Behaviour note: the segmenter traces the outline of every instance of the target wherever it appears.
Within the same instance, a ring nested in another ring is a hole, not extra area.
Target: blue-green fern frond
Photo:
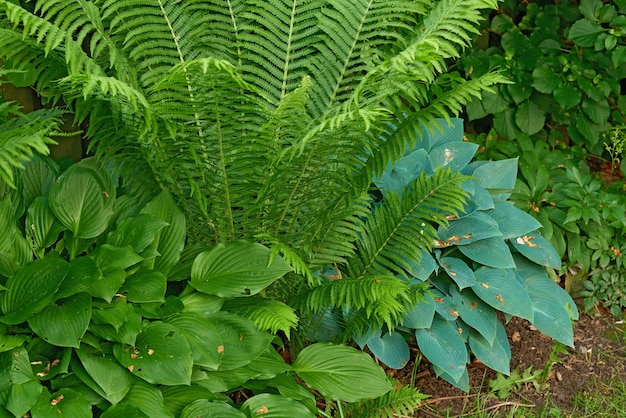
[[[446,217],[462,210],[465,198],[461,185],[466,177],[446,169],[438,169],[434,175],[423,174],[402,191],[401,196],[394,192],[387,194],[381,202],[375,205],[364,226],[365,232],[357,243],[358,252],[348,262],[349,277],[365,277],[384,274],[409,277],[415,263],[420,263],[421,251],[430,251],[437,236],[436,225],[446,225],[448,221]]]

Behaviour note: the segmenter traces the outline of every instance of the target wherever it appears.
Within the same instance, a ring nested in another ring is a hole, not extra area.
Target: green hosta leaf
[[[101,418],[117,418],[122,417],[145,418],[153,418],[146,414],[137,407],[133,405],[126,403],[121,403],[108,408],[101,416]]]
[[[125,296],[129,301],[137,303],[164,302],[165,295],[167,284],[167,279],[160,271],[140,271],[127,277],[123,285],[119,290],[118,293]]]
[[[192,312],[206,318],[220,311],[225,301],[223,298],[217,296],[205,294],[197,292],[194,292],[182,297],[181,300],[184,303],[184,312]]]
[[[6,252],[0,250],[0,275],[7,277],[12,276],[20,267],[20,266],[13,256]]]
[[[224,402],[216,401],[211,401],[204,399],[200,399],[195,401],[183,409],[180,418],[246,418],[253,415],[247,415],[235,408]],[[284,415],[287,416],[300,416],[298,415]]]
[[[461,245],[457,247],[461,252],[470,259],[486,266],[503,269],[514,268],[515,266],[510,250],[508,246],[503,239],[498,237],[480,240],[467,245]]]
[[[184,214],[175,203],[169,192],[163,191],[154,199],[145,206],[142,213],[157,217],[168,223],[168,226],[164,227],[158,234],[155,241],[157,251],[161,256],[155,259],[154,269],[162,272],[167,275],[178,262],[181,256],[185,242],[187,229],[186,220]]]
[[[4,315],[0,317],[0,321],[9,324],[18,324],[27,320],[35,313],[40,311],[53,301],[56,293],[69,268],[69,264],[63,260],[50,258],[34,261],[24,266],[8,279],[5,286],[8,290],[0,294],[0,307]]]
[[[318,415],[313,414],[308,408],[301,403],[293,399],[284,396],[266,393],[264,393],[252,397],[242,404],[242,410],[247,412],[247,416],[251,418],[278,418],[291,417],[314,418]]]
[[[528,293],[532,301],[532,305],[534,316],[534,320],[530,322],[541,332],[568,346],[573,347],[573,334],[572,319],[567,308],[571,306],[575,306],[568,294],[555,283],[546,276],[537,275],[533,275],[524,279],[528,287]],[[568,306],[558,302],[560,298],[568,300]],[[557,293],[561,297],[554,297]]]
[[[272,335],[258,330],[251,321],[240,317],[236,315],[224,312],[208,315],[207,318],[214,326],[222,339],[224,347],[219,370],[232,370],[248,364],[262,354],[269,345],[273,339]]]
[[[150,215],[142,214],[135,217],[124,219],[117,227],[114,232],[109,235],[107,239],[107,243],[117,247],[131,246],[135,252],[140,253],[154,241],[160,231],[168,225],[166,221]]]
[[[52,346],[40,338],[31,339],[28,345],[29,354],[32,370],[40,381],[50,380],[59,375],[64,375],[68,373],[71,358],[73,352],[73,348],[65,348]]]
[[[375,364],[371,357],[366,354],[351,347],[326,343],[317,343],[307,347],[302,350],[293,364],[294,369],[299,377],[309,386],[320,392],[324,396],[337,400],[356,402],[366,399],[378,397],[388,392],[392,387],[382,368]]]
[[[97,280],[93,282],[89,290],[89,292],[92,296],[103,299],[110,302],[124,282],[126,278],[126,271],[120,268],[103,268],[101,271],[101,275]]]
[[[475,356],[488,367],[501,373],[509,375],[510,371],[511,352],[505,329],[500,322],[498,322],[497,335],[493,343],[488,342],[481,334],[473,330],[470,330],[469,341],[470,348]]]
[[[502,234],[504,239],[508,239],[515,238],[533,231],[542,227],[541,223],[527,213],[507,202],[497,202],[493,210],[487,212],[497,222],[499,230]]]
[[[194,382],[216,393],[223,392],[229,392],[241,387],[247,382],[258,379],[265,378],[265,374],[257,370],[253,370],[247,366],[244,366],[236,369],[224,371],[208,371],[204,370],[200,373],[194,373]]]
[[[424,295],[424,300],[419,301],[419,302],[404,314],[402,325],[409,328],[429,328],[435,315],[435,301],[431,295]]]
[[[12,386],[22,384],[31,381],[37,381],[30,364],[29,355],[25,348],[19,347],[14,349],[0,353],[0,391],[4,391],[8,389]]]
[[[3,407],[12,413],[14,417],[23,417],[27,415],[42,393],[47,393],[42,385],[37,381],[29,381],[24,383],[12,385],[8,390],[8,392],[3,393]]]
[[[13,204],[10,197],[5,197],[0,200],[0,227],[3,232],[0,236],[0,251],[9,252],[14,243],[15,237],[15,220]]]
[[[85,239],[97,237],[106,230],[110,219],[113,214],[112,203],[114,196],[114,188],[107,188],[99,176],[95,174],[93,169],[85,167],[79,163],[70,167],[51,188],[49,196],[49,204],[52,211],[64,227],[71,231],[74,237]]]
[[[430,362],[444,370],[450,375],[455,382],[459,380],[464,374],[469,357],[464,338],[460,334],[454,321],[448,321],[436,316],[434,319],[430,329],[420,329],[416,330],[417,343],[421,352],[427,357]]]
[[[477,283],[471,288],[483,301],[495,308],[506,313],[527,319],[532,322],[533,318],[533,313],[532,302],[524,286],[519,282],[513,269],[500,269],[485,267],[481,267],[475,271]]]
[[[96,262],[101,269],[112,268],[126,269],[144,260],[144,258],[136,253],[134,249],[129,245],[124,247],[118,247],[108,244],[104,244],[97,247],[90,255]]]
[[[130,372],[119,364],[113,356],[109,346],[105,353],[99,352],[83,343],[80,348],[75,350],[76,353],[82,366],[82,370],[78,368],[74,367],[75,371],[88,386],[114,405],[120,402],[125,397],[129,390],[134,379]],[[89,377],[80,376],[83,369],[87,375]]]
[[[390,368],[401,369],[405,367],[410,358],[409,346],[404,338],[399,332],[387,333],[381,336],[380,330],[366,342],[373,355]]]
[[[456,289],[452,288],[451,294],[459,315],[462,320],[478,332],[492,345],[496,337],[496,332],[498,320],[495,310],[480,299],[472,291],[468,290],[461,292],[456,291]]]
[[[533,135],[540,131],[544,127],[546,120],[546,115],[544,111],[532,101],[527,101],[518,106],[515,116],[515,120],[517,125],[524,134]]]
[[[35,249],[44,249],[50,246],[56,242],[60,234],[64,228],[54,215],[48,205],[48,198],[45,196],[38,196],[27,210],[26,223],[26,234],[31,239]]]
[[[549,65],[544,64],[535,68],[532,74],[533,80],[533,87],[540,92],[549,94],[553,93],[556,88],[560,85],[561,81],[561,77],[557,74],[554,71]]]
[[[517,237],[517,238],[510,241],[517,250],[529,259],[541,265],[553,268],[557,270],[561,269],[561,259],[556,251],[547,240],[537,233],[534,233]]]
[[[70,261],[70,265],[69,270],[58,291],[56,297],[59,298],[71,296],[71,295],[85,291],[93,295],[91,291],[92,285],[102,278],[102,273],[93,259],[86,257],[79,257]]]
[[[569,109],[579,104],[582,98],[582,94],[580,90],[571,85],[563,83],[556,88],[553,94],[554,98],[561,107],[565,110]]]
[[[474,275],[474,271],[461,259],[454,257],[442,257],[439,261],[440,265],[444,268],[446,272],[459,287],[461,289],[474,285],[476,280]]]
[[[193,383],[189,386],[164,386],[160,388],[163,395],[166,408],[176,417],[180,417],[183,409],[196,400],[209,401],[215,400],[215,395],[206,388]]]
[[[482,212],[476,212],[472,214],[458,219],[452,220],[447,227],[440,227],[438,231],[439,240],[435,242],[438,247],[445,247],[455,245],[463,245],[487,238],[498,237],[502,235],[498,228],[497,222],[488,215]]]
[[[181,331],[188,341],[192,350],[194,363],[212,370],[217,370],[220,364],[225,348],[222,338],[217,329],[213,323],[193,312],[184,312],[165,319],[164,321],[174,326]]]
[[[55,182],[60,171],[58,164],[48,157],[36,154],[25,164],[25,168],[20,172],[22,180],[22,193],[25,207],[29,207],[34,200],[40,196],[47,196],[52,186]]]
[[[599,25],[587,19],[581,19],[573,23],[569,31],[568,39],[576,43],[578,46],[589,47],[593,46],[599,34],[604,32],[604,29]]]
[[[59,300],[43,309],[27,321],[33,331],[47,342],[53,345],[65,347],[79,347],[80,340],[86,331],[90,321],[92,308],[91,303],[91,296],[86,293],[78,293],[67,298]]]
[[[121,404],[126,404],[131,405],[136,408],[150,418],[172,418],[173,416],[171,412],[166,408],[164,398],[159,388],[144,381],[136,379],[133,383],[128,393]],[[121,415],[125,417],[130,415]]]
[[[237,241],[224,244],[218,244],[210,250],[202,253],[193,262],[190,285],[202,292],[223,297],[251,296],[258,293],[279,278],[291,270],[290,266],[281,258],[277,256],[272,258],[268,248],[260,244],[241,241]]]
[[[51,395],[44,391],[39,397],[36,404],[32,407],[31,414],[33,418],[92,418],[91,404],[85,398],[82,393],[69,388],[63,388]]]
[[[177,328],[172,325],[161,322],[153,322],[148,324],[138,336],[135,346],[119,345],[114,346],[114,353],[117,360],[133,374],[153,384],[176,385],[188,385],[191,381],[193,358],[190,346],[185,336]]]

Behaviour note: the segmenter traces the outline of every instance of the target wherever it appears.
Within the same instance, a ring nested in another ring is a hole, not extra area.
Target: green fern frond
[[[408,187],[404,189],[401,196],[396,193],[390,193],[383,201],[376,205],[365,223],[365,232],[357,243],[357,254],[348,261],[349,275],[353,277],[387,274],[409,276],[413,263],[419,263],[421,251],[430,251],[437,236],[435,225],[447,225],[447,215],[455,214],[463,208],[465,198],[461,185],[466,177],[446,169],[438,169],[433,176],[428,176],[424,173]]]
[[[269,331],[274,334],[280,331],[284,332],[289,340],[291,330],[297,326],[298,322],[298,317],[291,307],[277,300],[258,297],[251,297],[249,298],[236,298],[227,300],[222,307],[223,310],[227,310],[249,319],[253,322],[258,329]]]
[[[48,144],[57,144],[50,137],[59,133],[58,128],[61,123],[62,111],[45,109],[32,112],[28,114],[21,114],[16,106],[9,103],[1,103],[0,108],[0,114],[10,114],[18,115],[18,117],[4,120],[0,124],[0,178],[11,187],[15,187],[14,181],[14,169],[19,168],[37,152],[45,155],[49,154]]]
[[[346,413],[363,418],[384,418],[407,417],[414,416],[422,401],[430,396],[422,393],[416,388],[404,386],[400,387],[398,383],[391,391],[380,397],[358,403],[350,404],[346,407]]]

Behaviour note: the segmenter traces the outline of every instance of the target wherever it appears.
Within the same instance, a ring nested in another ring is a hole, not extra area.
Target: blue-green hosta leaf
[[[516,276],[515,270],[511,269],[500,269],[485,267],[481,267],[475,271],[477,282],[472,288],[478,297],[491,306],[503,312],[533,321],[533,312],[532,301],[524,286],[519,281]]]
[[[300,316],[300,329],[301,335],[309,341],[320,342],[328,342],[336,340],[341,332],[341,313],[331,307],[327,307],[317,312],[309,312]]]
[[[478,148],[478,145],[473,143],[460,141],[459,142],[447,143],[443,144],[431,149],[429,155],[432,161],[433,167],[448,167],[455,171],[460,171],[471,161]]]
[[[473,178],[470,178],[463,183],[463,189],[470,194],[470,198],[467,199],[464,211],[466,213],[472,213],[478,210],[488,210],[494,208],[494,200],[491,194]]]
[[[220,312],[206,316],[208,320],[213,324],[222,339],[224,348],[222,354],[219,370],[224,371],[232,370],[248,364],[260,356],[273,340],[273,336],[267,332],[259,331],[250,320],[245,319],[236,315],[225,312]]]
[[[448,321],[454,321],[459,317],[458,308],[450,295],[444,293],[437,290],[433,290],[434,299],[434,304],[436,312],[443,318]]]
[[[303,349],[293,363],[293,367],[299,377],[310,387],[320,392],[323,396],[348,402],[355,402],[380,396],[390,391],[392,387],[382,368],[375,364],[372,358],[365,353],[348,346],[325,343],[316,343]]]
[[[378,333],[368,340],[367,344],[373,355],[390,368],[401,369],[405,367],[410,358],[410,352],[409,347],[405,339],[399,332],[387,333],[381,336],[379,331]]]
[[[249,416],[230,405],[224,402],[218,401],[212,401],[204,399],[198,399],[184,408],[179,416],[182,418],[196,418],[200,417],[205,418],[246,418]],[[300,415],[292,415],[295,417]],[[291,415],[284,415],[287,416],[293,416]]]
[[[172,325],[161,322],[153,322],[148,324],[138,336],[134,346],[118,345],[114,346],[114,354],[117,360],[133,374],[153,384],[176,385],[188,385],[191,381],[193,358],[190,346],[185,336],[177,328]]]
[[[509,248],[505,241],[500,237],[494,237],[481,240],[465,245],[460,245],[457,247],[460,251],[462,253],[470,259],[476,262],[490,267],[504,269],[515,268],[515,264]]]
[[[451,375],[442,368],[437,366],[438,365],[433,365],[433,369],[438,377],[443,379],[454,386],[466,392],[470,392],[469,378],[469,374],[466,368],[462,374],[459,379],[454,379]]]
[[[115,268],[126,269],[144,260],[144,257],[138,255],[134,249],[129,245],[123,247],[119,247],[108,244],[104,244],[98,246],[90,255],[101,269],[110,268]]]
[[[506,332],[502,324],[498,321],[496,336],[492,344],[488,341],[478,331],[470,330],[469,340],[469,344],[472,351],[477,358],[488,367],[501,373],[508,375],[510,371],[511,352]]]
[[[532,216],[514,206],[508,202],[497,202],[494,209],[487,213],[497,222],[499,229],[503,236],[503,239],[509,239],[518,237],[529,233],[542,227],[541,223]]]
[[[29,325],[33,331],[47,342],[53,345],[65,347],[79,347],[80,340],[86,331],[90,321],[92,308],[91,296],[84,292],[78,293],[67,298],[59,300],[43,309],[28,320]]]
[[[291,270],[290,266],[279,256],[271,257],[269,248],[257,243],[241,241],[235,241],[217,245],[211,249],[198,255],[194,261],[191,273],[191,286],[204,293],[212,294],[223,297],[237,297],[257,294],[279,278]]]
[[[213,323],[204,318],[198,314],[191,312],[185,312],[168,317],[164,321],[174,326],[180,330],[187,339],[192,350],[194,364],[199,365],[212,370],[217,370],[221,361],[225,347],[221,337]]]
[[[442,257],[439,261],[439,263],[453,281],[462,289],[473,286],[476,281],[473,270],[461,259],[454,257]]]
[[[469,355],[464,338],[461,336],[454,321],[448,321],[440,317],[435,317],[430,329],[417,329],[415,334],[417,339],[417,343],[420,350],[431,363],[445,371],[456,383],[461,379],[466,370],[466,364],[469,359]]]
[[[114,405],[118,403],[125,397],[129,390],[134,379],[129,370],[121,366],[113,356],[110,345],[108,343],[106,352],[100,352],[87,345],[82,344],[80,348],[75,350],[82,367],[73,366],[74,373],[93,390],[109,402]]]
[[[517,176],[518,158],[509,159],[494,161],[480,161],[470,164],[463,173],[473,176],[479,183],[485,189],[494,191],[494,198],[498,198],[503,200],[507,200],[515,186]]]
[[[26,321],[35,313],[39,312],[55,299],[55,295],[69,268],[69,264],[63,260],[50,258],[37,260],[25,265],[6,281],[5,286],[8,290],[0,294],[0,307],[4,316],[0,317],[1,322],[9,324],[18,324]]]
[[[105,231],[113,214],[112,205],[115,193],[115,187],[109,188],[109,181],[101,181],[105,173],[96,173],[94,169],[86,167],[78,163],[69,168],[57,181],[52,187],[49,194],[49,204],[52,211],[64,227],[71,231],[74,237],[84,239],[95,238]]]
[[[459,314],[462,320],[477,331],[491,344],[495,341],[498,321],[496,311],[479,298],[470,290],[459,292],[452,287],[451,294]]]
[[[402,325],[409,328],[429,328],[435,315],[435,303],[434,299],[430,294],[424,295],[424,300],[420,300],[416,305],[405,313]]]
[[[126,297],[129,301],[137,303],[164,302],[167,283],[167,278],[159,271],[148,270],[137,272],[127,277],[123,285],[119,290],[118,293]]]
[[[572,318],[570,312],[571,306],[575,306],[569,295],[560,287],[546,276],[534,275],[523,279],[528,287],[528,293],[532,302],[532,306],[534,314],[534,320],[530,322],[541,332],[568,346],[573,347],[573,335]],[[564,305],[560,300],[568,300],[567,305]]]
[[[408,186],[424,172],[430,174],[434,174],[433,166],[431,159],[427,152],[423,149],[419,149],[403,157],[396,162],[393,167],[384,171],[380,178],[374,180],[376,185],[385,197],[393,193],[401,194],[404,188]]]
[[[42,392],[37,400],[36,404],[32,408],[31,413],[33,417],[42,418],[92,418],[91,403],[85,399],[82,393],[69,388],[63,388],[56,392],[50,395],[47,391]]]
[[[420,250],[421,256],[417,258],[422,260],[420,263],[417,263],[413,260],[407,260],[408,264],[407,272],[413,277],[423,282],[427,280],[437,268],[437,263],[431,254],[423,250]]]
[[[484,212],[474,212],[474,213],[464,217],[450,221],[447,227],[439,227],[438,233],[439,239],[435,241],[436,247],[446,247],[456,245],[464,245],[484,239],[501,236],[502,235],[498,228],[497,222]]]
[[[91,290],[94,283],[95,283],[102,278],[102,273],[93,259],[86,257],[78,257],[70,261],[69,271],[60,286],[56,296],[58,298],[67,297],[80,292],[86,291],[94,296]]]
[[[513,246],[522,254],[529,259],[541,265],[553,268],[557,270],[561,269],[561,259],[556,251],[549,242],[538,233],[534,233],[521,236],[510,240]]]
[[[50,246],[56,242],[60,234],[64,229],[63,225],[56,218],[49,207],[47,196],[38,196],[27,210],[26,223],[26,234],[31,239],[35,249],[44,249]]]
[[[248,417],[253,418],[278,418],[291,417],[314,418],[318,415],[312,413],[305,405],[293,399],[279,395],[267,393],[262,393],[247,400],[242,406],[242,411],[246,411]],[[193,418],[193,416],[188,417]]]
[[[153,418],[172,418],[174,417],[170,411],[166,408],[164,398],[159,388],[144,381],[136,378],[123,400],[122,404],[131,405],[136,408],[148,417]],[[121,415],[124,416],[131,416],[129,415]]]
[[[169,224],[165,220],[146,214],[141,214],[135,217],[124,219],[111,234],[107,237],[107,243],[117,247],[131,246],[139,254],[154,241],[161,230]]]
[[[168,275],[174,266],[178,263],[185,244],[187,228],[186,219],[184,214],[174,201],[170,193],[166,190],[162,192],[142,209],[142,213],[158,217],[169,224],[159,232],[155,240],[156,248],[160,255],[159,257],[155,259],[154,269]]]

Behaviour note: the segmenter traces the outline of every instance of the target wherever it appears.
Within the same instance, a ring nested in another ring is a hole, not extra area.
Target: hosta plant
[[[150,198],[125,193],[102,166],[90,158],[62,169],[52,160],[36,156],[16,177],[14,189],[3,182],[0,191],[0,287],[0,412],[1,416],[142,417],[234,417],[283,416],[315,417],[319,413],[311,387],[327,400],[353,402],[373,398],[378,411],[410,411],[422,398],[416,390],[403,389],[399,399],[385,373],[368,355],[348,346],[321,343],[305,347],[290,365],[275,350],[276,337],[265,329],[288,334],[297,321],[292,309],[280,302],[259,297],[263,289],[292,269],[285,261],[260,244],[242,241],[186,249],[186,219],[167,191]],[[248,399],[238,403],[226,395],[246,388]],[[245,309],[255,322],[237,313]]]

